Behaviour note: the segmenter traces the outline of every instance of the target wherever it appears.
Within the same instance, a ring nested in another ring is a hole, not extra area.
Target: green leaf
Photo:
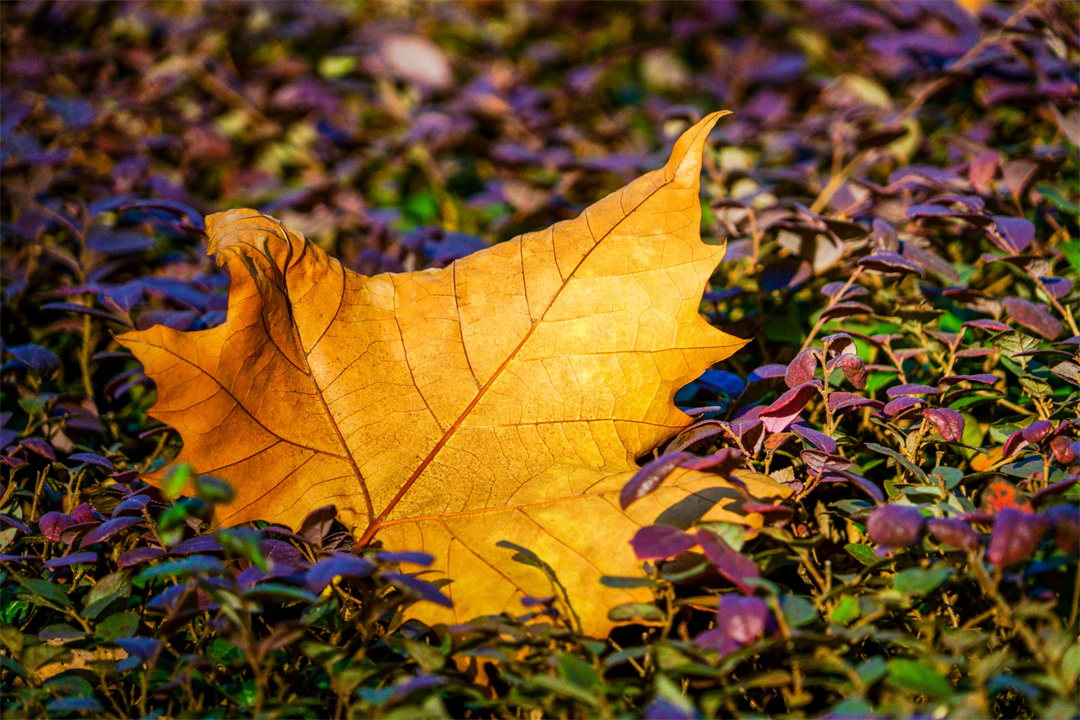
[[[930,593],[951,577],[953,572],[950,568],[910,568],[897,573],[893,581],[894,589],[906,595],[922,595]]]
[[[631,589],[643,587],[657,587],[658,583],[650,578],[642,577],[630,577],[602,576],[600,580],[600,584],[607,587],[626,589]]]
[[[840,625],[847,625],[859,617],[860,613],[859,601],[854,597],[849,595],[842,598],[841,600],[833,610],[830,617],[833,622]]]
[[[125,569],[109,575],[99,580],[84,598],[84,608],[83,615],[89,619],[94,619],[110,605],[119,599],[126,598],[130,595],[132,588],[129,571]]]
[[[192,469],[189,465],[183,464],[175,465],[165,472],[161,487],[163,493],[168,499],[173,500],[180,496],[192,476]]]
[[[602,691],[603,684],[598,674],[593,666],[581,659],[569,653],[564,652],[559,655],[556,664],[560,674],[564,679],[579,687],[596,692]]]
[[[570,697],[593,707],[599,707],[599,700],[590,692],[573,684],[562,678],[543,675],[536,675],[529,679],[533,686],[548,690],[562,696]]]
[[[645,622],[662,622],[666,620],[666,616],[663,611],[654,605],[642,603],[629,603],[614,607],[609,611],[608,616],[610,620],[618,622],[647,621]]]
[[[271,600],[281,602],[305,602],[314,605],[318,600],[318,596],[306,590],[300,588],[278,583],[264,583],[255,586],[243,593],[244,597],[248,599]]]
[[[409,638],[404,638],[404,642],[405,648],[409,656],[415,661],[425,673],[429,673],[434,672],[442,668],[446,662],[446,656],[439,648],[420,641]]]
[[[964,477],[964,473],[960,469],[942,466],[937,466],[931,473],[931,477],[943,483],[947,488],[951,489],[957,486]]]
[[[202,555],[197,555],[187,558],[170,561],[144,569],[135,579],[135,583],[140,586],[151,579],[180,577],[190,576],[195,574],[218,575],[224,573],[224,564],[216,558]]]
[[[924,471],[915,465],[905,457],[896,451],[876,443],[866,442],[866,447],[874,451],[887,456],[893,459],[897,463],[909,471],[925,483],[929,483],[929,479]]]
[[[1067,686],[1071,687],[1075,685],[1080,677],[1080,640],[1072,644],[1065,652],[1061,661],[1062,678]]]
[[[785,620],[790,627],[798,628],[813,622],[818,616],[818,609],[809,601],[799,595],[780,595],[780,605]]]
[[[884,658],[880,656],[873,656],[856,667],[856,673],[862,682],[869,686],[881,679],[888,673],[888,669],[887,664]]]
[[[875,554],[873,548],[864,544],[850,543],[845,545],[845,548],[851,556],[863,564],[868,566],[877,563],[880,559]]]
[[[125,638],[132,637],[137,632],[139,624],[139,615],[132,611],[113,614],[98,624],[95,631],[98,636],[104,640],[109,641],[119,638]]]
[[[73,605],[66,593],[57,585],[47,580],[35,578],[25,578],[14,574],[13,578],[22,586],[26,594],[43,601],[47,605],[56,609],[72,609]]]
[[[925,695],[936,700],[946,699],[955,694],[955,689],[950,682],[928,664],[920,661],[897,658],[888,661],[888,681],[895,686],[912,693]]]

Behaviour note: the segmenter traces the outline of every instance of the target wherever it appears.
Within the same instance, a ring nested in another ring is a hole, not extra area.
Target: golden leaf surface
[[[493,246],[440,269],[365,277],[349,271],[302,236],[254,210],[233,210],[208,217],[209,250],[230,274],[227,321],[212,329],[185,333],[160,326],[119,336],[158,386],[152,416],[180,431],[184,446],[175,461],[230,481],[237,497],[218,514],[225,526],[260,519],[295,527],[310,510],[334,503],[364,542],[375,536],[391,549],[424,550],[436,556],[435,575],[446,573],[454,610],[414,605],[428,622],[467,620],[480,614],[520,611],[521,596],[552,594],[553,583],[543,570],[513,560],[517,547],[528,549],[554,570],[586,633],[610,628],[606,610],[649,593],[599,585],[601,575],[636,575],[640,566],[627,543],[637,528],[657,520],[683,525],[702,515],[738,519],[738,496],[716,476],[682,470],[665,487],[622,512],[617,492],[637,469],[636,459],[691,423],[672,401],[675,391],[745,343],[710,326],[698,312],[703,288],[725,251],[700,240],[699,182],[704,141],[721,114],[715,112],[678,139],[668,164],[592,205],[576,219]],[[763,496],[784,494],[784,489],[756,482],[751,489]]]

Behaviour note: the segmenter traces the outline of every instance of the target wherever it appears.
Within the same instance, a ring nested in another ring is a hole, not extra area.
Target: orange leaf
[[[158,326],[118,338],[142,361],[159,392],[151,415],[179,430],[185,445],[176,460],[232,482],[237,498],[220,513],[224,525],[261,519],[296,527],[309,510],[334,502],[364,542],[374,537],[392,549],[425,550],[438,558],[435,570],[449,576],[454,609],[419,608],[427,621],[464,621],[481,613],[519,612],[522,595],[552,595],[553,583],[543,569],[513,561],[516,547],[527,548],[553,569],[587,632],[604,632],[611,605],[643,598],[641,592],[600,586],[600,576],[635,574],[640,567],[628,543],[637,528],[658,519],[686,524],[702,514],[735,520],[742,497],[714,475],[684,469],[672,475],[668,485],[626,511],[619,510],[617,492],[638,468],[634,459],[675,435],[692,421],[671,401],[677,389],[745,343],[710,326],[698,312],[703,289],[725,248],[700,241],[699,178],[705,136],[723,113],[714,113],[681,136],[667,165],[603,199],[576,218],[481,251],[441,269],[366,277],[351,273],[302,236],[254,210],[234,210],[208,217],[209,249],[231,274],[228,315],[223,326],[185,333]],[[787,489],[755,484],[750,490],[776,498]]]

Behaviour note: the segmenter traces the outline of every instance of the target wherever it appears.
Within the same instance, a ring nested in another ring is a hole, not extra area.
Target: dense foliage
[[[4,716],[573,717],[811,716],[1070,717],[1078,702],[1080,402],[1080,198],[1077,6],[1065,3],[1011,5],[930,3],[378,4],[30,3],[1,3],[3,360],[0,515],[0,675]],[[178,437],[146,416],[155,390],[113,334],[158,323],[192,331],[222,322],[226,279],[203,253],[202,214],[236,206],[257,207],[302,231],[364,274],[445,264],[489,243],[563,219],[661,160],[673,135],[706,110],[735,110],[714,133],[703,179],[704,236],[729,243],[701,310],[718,325],[753,342],[675,396],[699,421],[651,458],[627,495],[643,494],[677,464],[698,463],[728,477],[741,465],[795,489],[784,507],[747,505],[755,528],[716,524],[689,532],[653,525],[634,538],[643,575],[606,581],[653,586],[656,603],[612,609],[627,624],[602,640],[580,636],[561,597],[535,598],[515,616],[431,629],[401,618],[410,603],[446,601],[423,577],[424,555],[359,549],[330,509],[312,514],[298,531],[261,526],[211,530],[212,509],[232,492],[217,480],[174,473],[161,491],[137,479],[177,451]]]

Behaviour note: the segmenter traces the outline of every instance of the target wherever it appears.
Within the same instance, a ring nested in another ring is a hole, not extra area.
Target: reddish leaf
[[[638,559],[643,560],[669,559],[689,550],[699,543],[695,536],[678,529],[663,525],[651,525],[639,529],[631,541],[631,545]]]
[[[933,394],[940,394],[941,390],[930,386],[914,383],[909,383],[887,389],[888,397],[893,398],[905,396],[913,396]]]
[[[742,597],[731,592],[722,596],[717,610],[717,627],[733,640],[742,645],[749,644],[764,633],[770,616],[770,611],[764,599],[752,596]]]
[[[110,539],[119,533],[135,525],[143,524],[145,521],[140,517],[119,517],[105,522],[98,526],[96,529],[85,536],[80,544],[80,548],[99,542],[104,542]]]
[[[1033,422],[1020,431],[1023,439],[1030,443],[1035,444],[1039,442],[1050,434],[1053,429],[1053,425],[1049,422],[1044,420],[1039,420]]]
[[[885,405],[882,412],[889,417],[894,418],[915,407],[926,404],[924,399],[907,396],[903,396],[892,400]]]
[[[801,423],[795,423],[788,428],[802,439],[817,449],[827,453],[835,453],[838,449],[835,441],[827,435]]]
[[[1002,301],[1012,319],[1022,326],[1036,333],[1049,340],[1057,338],[1065,328],[1043,305],[1034,303],[1020,298],[1008,297]]]
[[[908,547],[919,541],[926,519],[918,509],[910,506],[886,505],[874,509],[868,519],[866,527],[868,536],[874,543],[890,549]]]
[[[663,455],[649,462],[635,473],[625,484],[620,493],[620,506],[624,510],[637,500],[655,491],[672,472],[684,461],[692,460],[695,456],[690,453],[678,452]]]
[[[997,513],[987,550],[987,558],[990,563],[998,567],[1007,567],[1025,561],[1033,556],[1049,526],[1044,518],[1032,513],[1009,507],[1005,507]]]
[[[734,550],[727,542],[718,536],[706,530],[699,530],[696,534],[697,540],[706,556],[723,576],[733,583],[745,593],[753,593],[753,586],[747,581],[760,578],[760,571],[752,560]]]
[[[799,353],[788,366],[785,375],[785,381],[789,388],[794,388],[812,380],[818,366],[817,353],[810,348]]]
[[[828,365],[827,374],[831,374],[834,369],[838,368],[842,370],[844,376],[851,385],[859,390],[865,389],[867,380],[867,374],[864,361],[857,355],[845,353],[836,356]]]
[[[851,393],[843,392],[831,392],[828,397],[828,403],[830,410],[834,412],[842,410],[848,410],[866,406],[870,406],[880,410],[884,407],[884,403],[880,401],[868,398]]]
[[[1061,504],[1050,507],[1040,514],[1052,529],[1054,541],[1063,552],[1074,557],[1080,552],[1080,508],[1070,504]]]
[[[930,422],[941,437],[948,442],[958,442],[962,440],[965,427],[965,421],[962,415],[956,410],[945,408],[928,408],[923,411],[923,416]]]
[[[973,551],[982,546],[982,536],[971,527],[969,523],[957,518],[942,519],[938,518],[933,518],[927,521],[927,529],[932,536],[943,543],[952,547],[964,550]]]
[[[769,432],[778,432],[786,428],[799,414],[813,395],[819,391],[820,381],[812,380],[791,389],[785,393],[760,413],[759,417]]]

